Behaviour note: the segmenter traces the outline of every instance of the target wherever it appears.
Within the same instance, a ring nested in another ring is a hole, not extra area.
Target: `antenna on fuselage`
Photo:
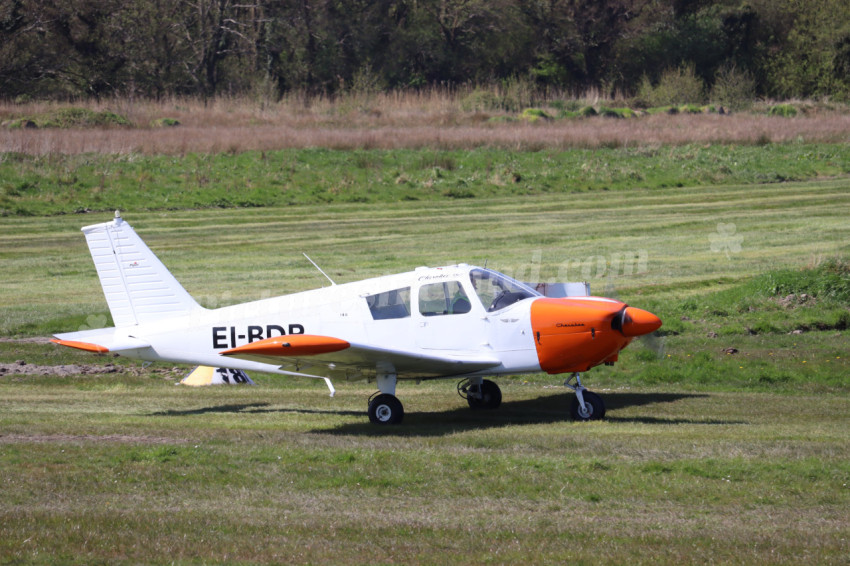
[[[323,275],[329,280],[332,285],[336,285],[336,283],[317,265],[306,253],[302,252],[302,253],[307,260]]]

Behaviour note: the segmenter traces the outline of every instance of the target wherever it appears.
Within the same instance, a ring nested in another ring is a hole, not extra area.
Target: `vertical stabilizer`
[[[135,232],[116,212],[116,218],[111,222],[82,227],[109,307],[116,327],[125,327],[169,317],[187,314],[200,307],[172,275]]]

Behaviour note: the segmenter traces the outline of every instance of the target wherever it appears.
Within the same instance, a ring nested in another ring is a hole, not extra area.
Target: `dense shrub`
[[[489,89],[477,88],[462,99],[460,103],[462,110],[469,112],[480,111],[493,111],[502,109],[499,97]]]
[[[716,73],[714,82],[709,97],[712,102],[734,110],[742,110],[748,108],[752,105],[756,92],[756,81],[751,73],[743,71],[732,65],[723,68]]]
[[[665,71],[657,84],[653,85],[647,75],[642,78],[637,97],[640,104],[646,107],[658,107],[691,103],[702,104],[705,99],[705,87],[703,81],[696,74],[693,64],[689,64]]]
[[[793,105],[789,104],[779,104],[771,107],[768,112],[769,116],[792,117],[797,115],[798,111]]]

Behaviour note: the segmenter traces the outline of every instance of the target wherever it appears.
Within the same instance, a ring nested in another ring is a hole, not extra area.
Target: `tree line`
[[[0,0],[0,97],[58,99],[121,96],[162,97],[175,95],[210,96],[259,93],[276,98],[290,92],[331,95],[348,90],[414,89],[436,85],[488,84],[519,79],[537,88],[577,94],[591,88],[632,96],[657,85],[667,76],[689,74],[707,89],[728,83],[741,85],[757,97],[850,99],[850,0],[177,0]]]

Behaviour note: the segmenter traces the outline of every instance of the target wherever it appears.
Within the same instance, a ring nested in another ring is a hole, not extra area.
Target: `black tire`
[[[398,424],[402,421],[404,414],[403,405],[395,396],[388,394],[380,394],[370,401],[368,411],[370,422],[374,424],[385,425],[391,425]]]
[[[492,410],[497,408],[501,405],[502,397],[501,390],[497,384],[489,380],[483,380],[480,387],[482,398],[477,398],[471,395],[467,395],[467,401],[470,407],[474,410]]]
[[[571,404],[570,411],[573,420],[580,421],[600,420],[604,418],[605,414],[605,406],[601,397],[593,392],[585,390],[583,393],[583,398],[588,409],[587,413],[582,413],[577,397],[574,397]]]

